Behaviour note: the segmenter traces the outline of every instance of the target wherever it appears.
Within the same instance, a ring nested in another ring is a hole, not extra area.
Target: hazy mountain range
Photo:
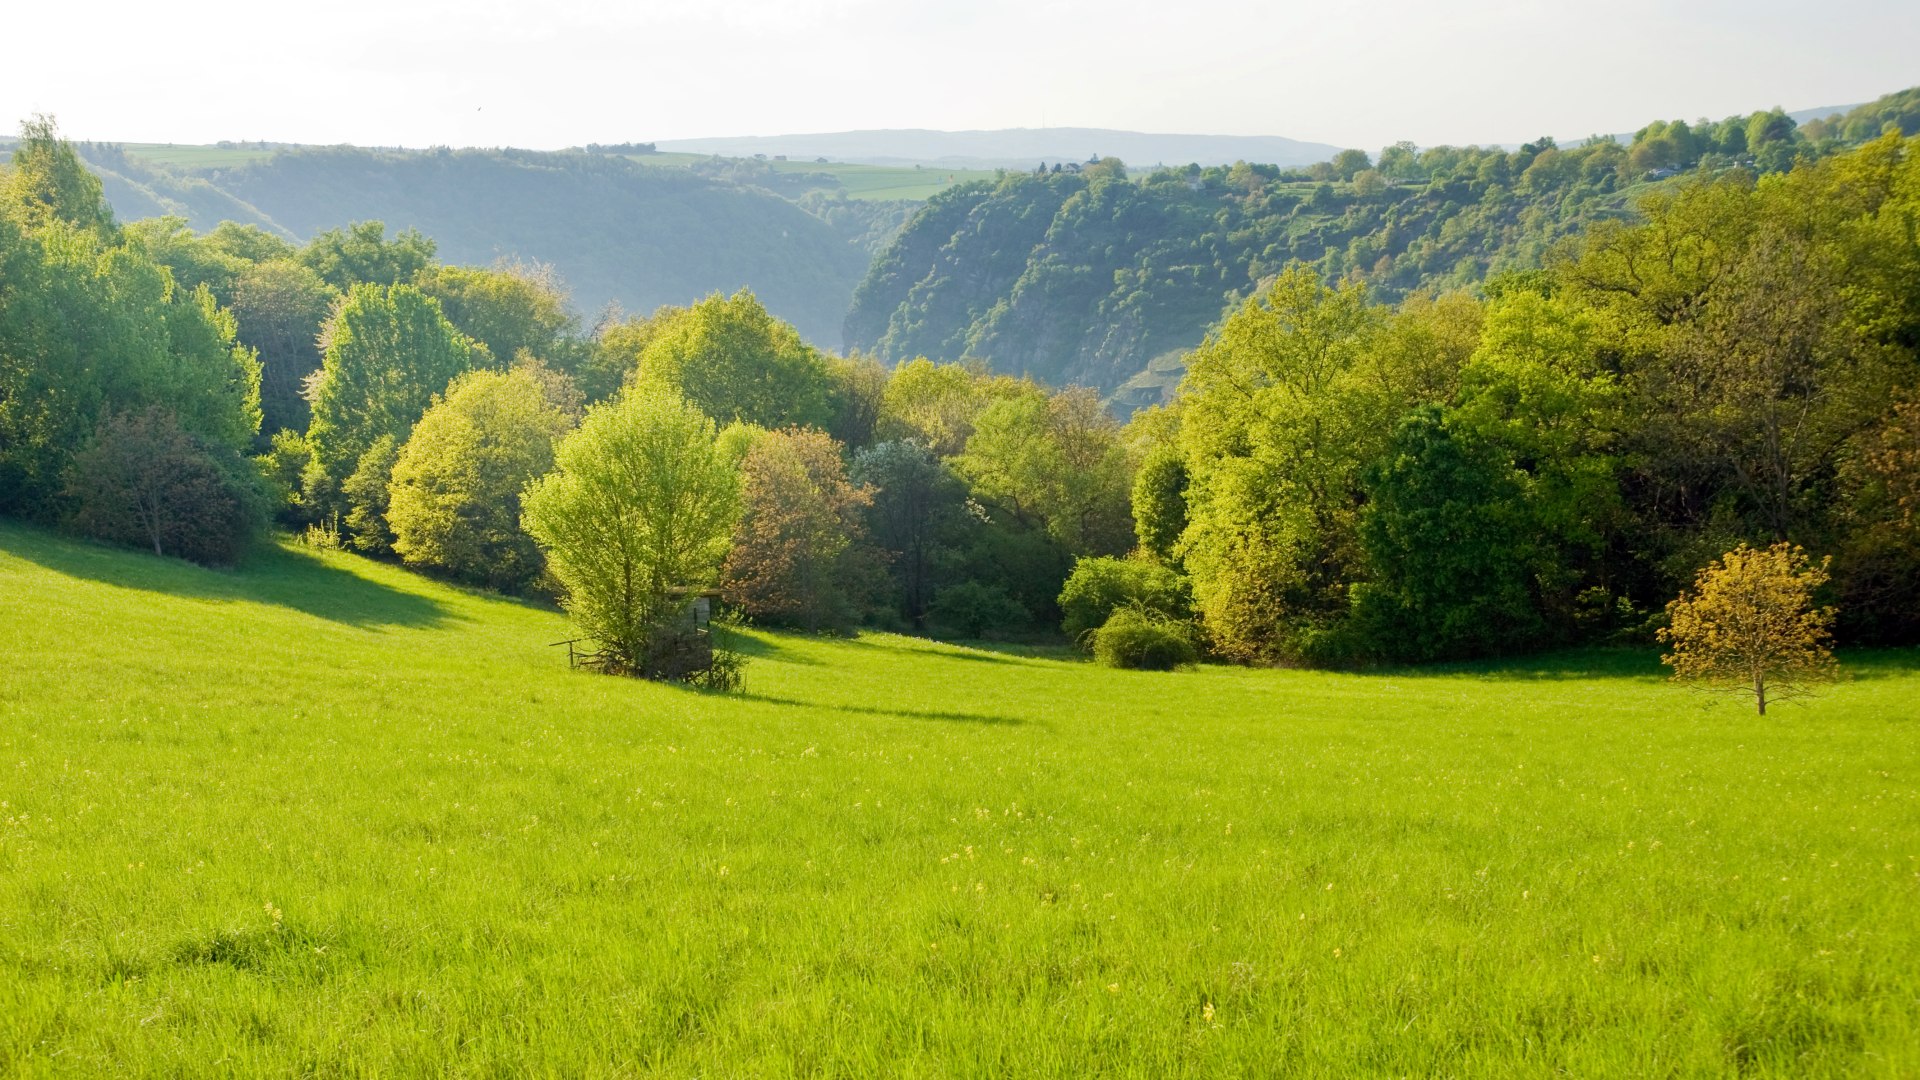
[[[833,161],[864,164],[927,164],[959,168],[998,168],[1031,169],[1040,162],[1084,161],[1093,157],[1115,156],[1134,166],[1201,164],[1216,165],[1246,160],[1292,167],[1327,160],[1342,148],[1274,136],[1159,134],[1092,128],[1023,128],[950,132],[924,129],[871,130],[829,133],[664,140],[656,143],[658,150],[745,157],[761,154],[807,160],[823,157]]]

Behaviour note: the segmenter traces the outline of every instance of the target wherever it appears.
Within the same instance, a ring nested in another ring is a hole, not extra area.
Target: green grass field
[[[906,166],[877,165],[792,159],[783,161],[771,159],[765,163],[776,173],[828,175],[851,199],[923,201],[953,185],[982,179],[993,180],[999,175],[998,171]],[[625,156],[639,164],[657,167],[683,168],[712,159],[707,155],[672,152]],[[836,190],[829,186],[821,190]]]
[[[139,161],[171,168],[193,171],[233,167],[271,158],[277,151],[273,149],[222,147],[213,145],[159,144],[124,144],[127,155]]]
[[[385,565],[286,546],[224,574],[0,524],[0,1075],[1083,1076],[1920,1076],[1920,653],[1847,657],[1851,681],[1768,718],[1667,685],[1650,654],[1590,652],[1498,666],[1355,675],[1215,668],[1173,674],[1117,673],[1068,659],[873,636],[837,641],[754,633],[745,693],[731,698],[566,671],[559,614],[435,585]]]

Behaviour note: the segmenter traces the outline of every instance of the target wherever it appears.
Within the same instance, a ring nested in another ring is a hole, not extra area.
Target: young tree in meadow
[[[1831,679],[1836,665],[1828,648],[1834,609],[1814,606],[1814,591],[1827,581],[1828,558],[1815,564],[1800,547],[1783,542],[1759,550],[1742,544],[1699,572],[1693,587],[1668,605],[1669,624],[1658,636],[1673,649],[1662,660],[1674,669],[1674,678],[1753,697],[1758,713],[1765,716],[1767,703],[1805,695],[1813,683]]]
[[[870,553],[864,542],[862,512],[872,503],[873,492],[848,481],[839,444],[824,432],[790,429],[766,433],[756,440],[741,465],[743,513],[722,573],[722,594],[754,616],[792,622],[814,633],[825,627],[842,628],[855,622],[873,577]]]
[[[521,527],[521,493],[531,481],[552,471],[555,444],[570,427],[566,414],[551,401],[532,367],[507,372],[477,371],[460,376],[422,417],[393,465],[386,519],[394,534],[393,548],[408,564],[438,570],[461,580],[505,591],[524,590],[538,578],[544,566],[537,546]]]
[[[714,422],[686,400],[661,388],[635,387],[612,401],[591,407],[581,425],[555,448],[555,471],[531,483],[523,496],[523,523],[546,554],[549,567],[565,591],[563,603],[583,634],[597,643],[608,671],[654,677],[659,673],[653,648],[688,603],[679,590],[709,588],[717,579],[739,511],[739,479],[731,462],[718,450]]]
[[[326,327],[322,366],[311,382],[308,396],[313,410],[307,436],[314,456],[308,484],[309,500],[319,507],[339,509],[335,495],[359,468],[363,456],[384,436],[396,447],[404,442],[429,403],[455,377],[475,365],[476,346],[442,317],[438,303],[411,286],[359,285],[346,295]]]

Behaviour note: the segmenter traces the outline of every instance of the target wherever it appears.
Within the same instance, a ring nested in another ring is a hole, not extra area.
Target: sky
[[[1757,0],[1622,0],[1592,5],[1553,0],[1377,0],[1363,4],[1206,0],[727,0],[538,0],[185,0],[9,4],[0,54],[0,123],[49,112],[72,139],[197,143],[227,139],[372,145],[560,147],[599,142],[895,128],[1101,127],[1156,132],[1272,135],[1372,149],[1406,138],[1419,144],[1506,142],[1629,131],[1648,121],[1855,103],[1920,82],[1920,4],[1909,0],[1826,0],[1818,5]]]

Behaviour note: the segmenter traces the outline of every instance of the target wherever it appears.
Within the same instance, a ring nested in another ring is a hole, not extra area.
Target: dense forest
[[[655,535],[623,524],[581,539],[578,520],[651,491],[668,507],[703,506],[705,536],[675,552],[646,609],[665,619],[686,590],[710,587],[752,618],[822,631],[865,625],[953,634],[1140,641],[1157,657],[1339,665],[1512,653],[1583,642],[1647,640],[1692,574],[1743,543],[1793,542],[1832,564],[1828,594],[1848,643],[1920,638],[1920,139],[1902,134],[1910,112],[1851,150],[1830,146],[1878,120],[1856,116],[1794,138],[1763,168],[1771,113],[1747,122],[1752,167],[1694,168],[1544,250],[1539,267],[1496,272],[1477,287],[1429,292],[1301,261],[1275,268],[1183,358],[1171,399],[1120,421],[1095,392],[917,356],[892,365],[822,352],[746,290],[585,326],[555,278],[530,265],[448,266],[427,234],[366,222],[326,230],[298,246],[259,226],[225,223],[199,235],[171,217],[121,224],[71,146],[34,121],[0,177],[0,512],[211,563],[238,559],[271,518],[305,538],[495,589],[580,601],[581,551]],[[1108,174],[1011,177],[996,188],[1029,193],[973,216],[965,191],[928,207],[997,231],[1064,240],[1062,214],[1153,194]],[[1672,124],[1592,154],[1687,163]],[[982,274],[1018,270],[1024,249],[1010,243]]]
[[[1603,138],[1564,148],[1545,138],[1516,149],[1392,146],[1373,157],[1352,149],[1311,167],[1284,169],[1259,164],[1159,170],[1130,178],[1121,162],[1051,168],[948,189],[930,201],[873,263],[845,321],[845,345],[883,358],[981,359],[1000,371],[1098,387],[1130,407],[1162,400],[1179,379],[1179,354],[1197,345],[1221,316],[1294,262],[1308,264],[1323,279],[1365,282],[1382,299],[1475,284],[1503,270],[1537,268],[1552,248],[1597,223],[1634,216],[1637,199],[1687,178],[1733,172],[1774,173],[1875,137],[1889,124],[1910,135],[1920,130],[1920,88],[1802,127],[1778,110],[1708,122],[1655,122],[1624,142]]]
[[[515,151],[385,151],[345,148],[286,149],[244,164],[188,171],[165,169],[108,145],[84,145],[77,148],[102,179],[107,199],[123,221],[173,215],[202,233],[225,221],[254,225],[297,243],[350,220],[380,219],[397,229],[414,228],[432,237],[445,258],[481,266],[503,258],[551,266],[565,280],[580,311],[590,314],[613,302],[636,312],[751,285],[772,309],[818,343],[836,342],[849,297],[871,257],[875,214],[889,233],[904,212],[883,202],[869,207],[821,197],[817,215],[756,184],[770,177],[646,167],[614,155]]]

